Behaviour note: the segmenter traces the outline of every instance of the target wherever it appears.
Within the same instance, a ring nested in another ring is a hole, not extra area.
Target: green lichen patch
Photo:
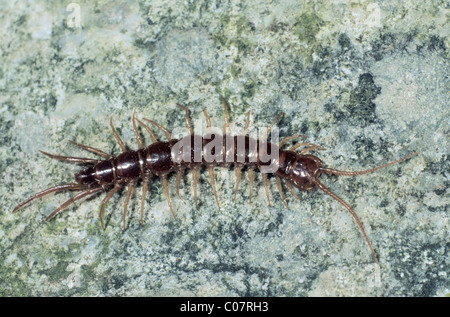
[[[358,86],[351,91],[349,103],[345,107],[347,111],[347,119],[355,124],[366,126],[370,124],[375,122],[376,116],[375,109],[376,105],[374,102],[374,100],[381,91],[381,88],[375,85],[373,77],[370,73],[365,73],[359,76]]]
[[[296,34],[300,41],[305,42],[309,45],[314,45],[316,42],[316,36],[324,24],[324,22],[316,12],[304,12],[299,16],[294,24],[294,30]]]

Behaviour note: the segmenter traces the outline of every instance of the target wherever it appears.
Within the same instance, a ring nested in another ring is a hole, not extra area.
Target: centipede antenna
[[[180,185],[183,174],[183,169],[179,169],[177,172],[176,185],[176,190],[177,196],[178,196],[180,200],[184,200],[181,198],[180,191]]]
[[[113,124],[112,115],[110,118],[110,125],[113,131],[114,136],[116,139],[119,145],[122,150],[122,152],[126,152],[127,150],[127,148],[117,132]]]
[[[279,192],[281,199],[286,208],[289,209],[289,208],[286,201],[285,202],[284,196],[282,190],[281,178],[278,176],[276,176],[276,180],[277,188]]]
[[[268,128],[266,132],[265,132],[261,135],[260,140],[265,140],[269,134],[269,133],[271,129],[276,123],[280,118],[280,117],[284,115],[284,113],[280,113],[274,120]]]
[[[163,187],[166,198],[172,214],[174,218],[175,220],[176,218],[176,217],[172,207],[172,204],[170,198],[168,187],[168,182],[166,176],[161,176],[161,180]]]
[[[371,173],[383,168],[399,163],[408,159],[414,156],[418,155],[418,151],[413,153],[405,157],[373,168],[365,170],[357,171],[344,171],[327,168],[321,168],[320,171],[329,174],[351,176],[361,175]]]
[[[123,182],[124,181],[119,181],[121,182],[117,182],[114,186],[107,194],[102,201],[99,216],[101,224],[103,230],[105,230],[105,224],[104,226],[103,216],[105,209],[106,206],[108,202],[111,198],[118,190],[122,188]]]
[[[198,209],[197,192],[198,174],[198,170],[197,168],[193,168],[192,170],[192,174],[193,184],[192,183],[194,198],[196,206],[197,210]]]
[[[225,121],[223,134],[225,135],[229,126],[229,119],[228,108],[228,104],[224,98],[222,98],[222,100],[224,108],[224,119]]]
[[[341,204],[348,210],[355,220],[361,231],[371,252],[375,262],[380,267],[378,260],[371,243],[366,233],[364,226],[359,218],[356,213],[351,206],[340,197],[328,188],[316,178],[315,178],[311,180],[316,186],[328,195],[330,196]]]
[[[220,209],[220,205],[219,202],[215,185],[214,172],[214,171],[213,167],[209,167],[208,170],[210,178],[210,180],[213,191],[217,205]]]
[[[138,145],[138,148],[141,149],[145,146],[139,133],[137,128],[136,121],[136,111],[133,111],[132,120],[133,125],[133,129],[135,134]]]
[[[84,184],[73,183],[71,184],[63,184],[54,186],[34,194],[34,195],[30,197],[16,206],[12,212],[13,213],[17,212],[19,210],[24,206],[30,202],[34,200],[45,196],[51,193],[62,192],[60,191],[71,190],[83,190],[88,188],[88,186]]]
[[[169,142],[171,139],[171,135],[170,131],[161,125],[154,121],[150,119],[144,118],[142,119],[145,120],[155,125],[160,129],[162,130],[165,135],[165,136]]]
[[[84,158],[67,156],[56,155],[45,152],[41,150],[40,151],[41,153],[53,159],[59,160],[60,161],[73,163],[90,164],[96,164],[100,161],[96,159]]]
[[[84,145],[71,140],[68,141],[75,145],[83,149],[98,155],[103,157],[107,159],[109,159],[112,157],[109,154],[99,149],[94,148],[89,146]]]
[[[306,146],[308,145],[311,147],[303,149],[301,152],[301,154],[304,154],[314,149],[323,150],[325,150],[325,148],[321,147],[321,146],[310,143],[298,143],[289,148],[289,151],[295,151],[298,147],[302,146]],[[303,151],[306,150],[306,152]]]
[[[73,197],[62,204],[51,213],[44,221],[44,223],[50,220],[51,219],[58,213],[62,210],[68,207],[75,202],[87,196],[92,195],[98,192],[103,190],[103,188],[101,187],[97,187],[95,188],[91,188],[77,194]]]
[[[132,192],[136,184],[136,182],[132,181],[134,182],[129,182],[127,185],[127,192],[124,205],[123,220],[123,230],[126,230],[126,219],[127,209]]]
[[[295,136],[290,136],[283,139],[283,140],[278,143],[278,147],[280,148],[288,142],[293,139],[298,138],[307,138],[307,136],[305,135],[293,135]]]
[[[287,181],[286,184],[288,188],[288,189],[293,196],[299,200],[301,200],[301,199],[295,192],[290,181]]]
[[[189,131],[190,135],[194,135],[192,125],[190,121],[189,113],[189,109],[186,107],[178,103],[176,104],[183,109],[184,109],[185,113],[185,119],[187,127]]]
[[[136,117],[137,122],[145,128],[150,135],[150,137],[153,143],[159,142],[158,141],[158,140],[155,133],[154,132],[150,127],[138,119]]]
[[[144,215],[144,207],[147,193],[149,181],[150,181],[149,177],[145,178],[144,178],[143,182],[141,204],[141,225],[145,224],[144,223],[144,219],[143,221]]]
[[[238,166],[240,167],[235,167],[236,184],[235,186],[234,197],[234,201],[236,201],[236,197],[239,186],[241,179],[241,175],[242,167]]]
[[[268,206],[271,206],[269,191],[268,180],[267,175],[266,173],[262,173],[263,182],[265,189],[266,195],[268,202]]]
[[[249,203],[251,206],[252,202],[253,187],[254,179],[254,171],[253,169],[249,169],[248,171],[249,183]]]

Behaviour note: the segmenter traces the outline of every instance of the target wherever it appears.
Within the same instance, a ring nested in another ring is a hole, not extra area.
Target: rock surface
[[[284,1],[268,3],[264,1],[119,1],[107,4],[102,1],[85,1],[56,5],[39,0],[28,4],[1,1],[0,58],[0,176],[2,180],[0,226],[0,296],[412,296],[450,296],[449,153],[449,5],[441,2],[331,1],[312,2]],[[46,224],[41,221],[71,193],[49,196],[12,215],[13,207],[33,193],[56,184],[71,182],[79,167],[46,158],[38,150],[64,155],[90,156],[67,141],[72,140],[118,154],[120,150],[108,126],[110,115],[130,148],[137,148],[131,123],[132,110],[171,129],[184,126],[184,113],[174,104],[181,103],[190,108],[192,118],[205,125],[201,110],[204,106],[217,127],[223,124],[222,96],[229,101],[231,121],[242,129],[247,111],[252,110],[252,126],[267,126],[281,111],[287,115],[278,123],[281,137],[307,133],[309,141],[328,149],[317,154],[333,169],[356,170],[383,164],[417,151],[421,154],[404,163],[359,177],[323,177],[323,182],[353,206],[365,225],[380,260],[381,270],[377,269],[357,225],[344,207],[319,191],[301,193],[301,202],[285,191],[290,210],[283,206],[273,181],[271,185],[272,207],[268,207],[261,178],[258,174],[253,201],[249,206],[248,178],[243,178],[236,202],[232,201],[235,182],[234,170],[216,169],[216,183],[222,207],[216,207],[207,172],[201,173],[199,210],[195,208],[190,172],[182,181],[183,202],[175,196],[175,177],[170,177],[170,190],[178,219],[172,218],[159,179],[155,179],[148,194],[144,226],[140,226],[140,185],[131,199],[125,232],[121,227],[124,193],[114,196],[107,208],[107,229],[102,231],[98,217],[102,194],[77,204]]]

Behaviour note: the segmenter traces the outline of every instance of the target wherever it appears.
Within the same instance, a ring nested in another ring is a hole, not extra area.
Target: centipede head
[[[295,187],[301,190],[306,191],[313,189],[316,185],[316,181],[321,172],[321,168],[323,163],[320,159],[315,156],[311,155],[298,155],[291,172],[291,179]]]

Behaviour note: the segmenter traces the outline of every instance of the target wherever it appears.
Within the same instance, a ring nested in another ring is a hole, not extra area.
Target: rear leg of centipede
[[[88,189],[87,185],[75,183],[70,184],[63,184],[54,186],[37,193],[27,199],[19,204],[19,205],[15,207],[12,213],[16,212],[28,203],[34,200],[45,196],[51,193],[54,193],[69,190],[73,191],[80,190]],[[44,151],[39,151],[43,154],[49,157],[60,161],[72,163],[91,164],[95,164],[99,161],[95,159],[77,157],[65,156],[51,154]]]
[[[64,209],[65,209],[77,201],[87,196],[88,196],[92,195],[101,191],[103,191],[103,187],[93,187],[95,188],[90,188],[82,192],[77,194],[73,197],[68,200],[53,211],[44,221],[45,222],[46,222],[51,219],[57,214]]]
[[[27,199],[16,206],[12,212],[13,213],[17,212],[19,210],[24,206],[30,202],[36,199],[41,198],[49,194],[54,193],[60,192],[64,191],[69,190],[73,191],[84,190],[88,188],[89,187],[83,184],[74,183],[72,184],[63,184],[54,186],[37,193]]]
[[[99,160],[87,158],[74,157],[70,156],[64,156],[51,154],[44,151],[40,150],[41,153],[53,159],[59,160],[60,161],[72,163],[91,164],[95,164],[99,162]]]

